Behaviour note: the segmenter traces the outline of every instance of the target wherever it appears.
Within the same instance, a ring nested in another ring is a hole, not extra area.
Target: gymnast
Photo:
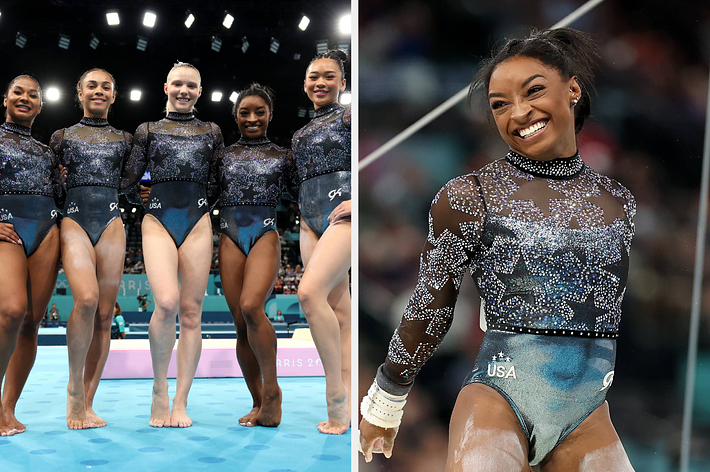
[[[328,434],[342,434],[350,427],[350,312],[349,271],[351,264],[351,114],[350,107],[338,104],[339,95],[346,87],[344,62],[348,57],[343,51],[333,50],[315,56],[308,66],[303,88],[315,107],[315,116],[309,123],[294,134],[292,145],[301,216],[300,229],[300,250],[305,269],[298,290],[298,298],[307,320],[325,372],[328,419],[318,424],[319,431]]]
[[[69,380],[67,390],[67,424],[70,429],[82,429],[106,426],[106,422],[93,411],[93,402],[109,351],[113,311],[121,281],[125,254],[126,238],[119,208],[118,189],[124,164],[131,149],[131,135],[110,125],[107,118],[117,93],[115,78],[104,69],[90,69],[82,74],[77,84],[77,100],[84,114],[80,122],[68,128],[55,131],[49,144],[67,171],[67,193],[63,219],[61,223],[62,261],[73,299],[73,307],[67,323],[67,337],[69,364]]]
[[[532,33],[528,38],[509,40],[484,63],[470,89],[483,88],[498,132],[509,147],[508,154],[473,173],[452,179],[437,194],[430,209],[429,232],[421,257],[418,282],[390,343],[388,355],[361,405],[360,446],[368,462],[377,451],[390,458],[408,393],[416,375],[437,348],[451,325],[454,306],[463,276],[470,271],[481,296],[487,329],[477,359],[460,392],[451,417],[446,471],[482,470],[489,471],[634,471],[611,421],[605,396],[613,380],[617,336],[628,270],[630,245],[634,231],[635,199],[625,187],[585,165],[577,150],[576,135],[590,114],[593,64],[598,52],[588,35],[569,28]]]
[[[57,280],[60,252],[60,235],[56,225],[62,192],[61,174],[58,161],[51,149],[30,136],[32,124],[42,109],[42,90],[37,80],[26,74],[14,78],[6,87],[3,103],[6,108],[6,120],[0,127],[0,259],[4,268],[0,273],[0,383],[4,377],[5,382],[0,411],[0,436],[9,436],[26,431],[26,427],[15,418],[15,408],[36,356],[39,324],[45,314]]]
[[[212,232],[209,211],[211,201],[217,193],[216,176],[216,157],[224,145],[221,130],[216,124],[199,120],[194,116],[194,106],[202,92],[200,72],[191,64],[179,62],[169,71],[164,88],[167,99],[167,116],[160,121],[142,123],[134,133],[133,148],[125,169],[122,187],[128,190],[132,202],[139,203],[138,193],[139,181],[147,169],[151,175],[150,193],[142,226],[142,241],[147,276],[154,296],[155,306],[149,326],[149,335],[154,378],[150,427],[188,427],[193,424],[186,411],[188,394],[195,374],[202,347],[201,324],[202,307],[212,259]],[[177,349],[177,385],[171,411],[168,393],[167,373],[176,336],[175,317],[179,315],[180,339]]]
[[[237,357],[253,401],[253,409],[238,421],[243,426],[278,426],[281,419],[281,391],[277,383],[276,360],[276,336],[274,328],[264,310],[265,303],[273,288],[280,264],[280,243],[276,225],[276,206],[280,196],[287,188],[287,174],[290,163],[290,151],[273,144],[265,135],[273,115],[273,94],[270,88],[254,83],[239,93],[232,111],[241,135],[237,142],[225,149],[221,156],[218,173],[221,186],[220,239],[219,251],[220,273],[225,296],[237,330]]]

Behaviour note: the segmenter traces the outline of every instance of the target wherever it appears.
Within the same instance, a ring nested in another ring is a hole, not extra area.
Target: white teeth
[[[545,121],[537,122],[529,127],[518,131],[519,135],[523,138],[526,138],[534,134],[542,129],[546,126],[547,122]]]

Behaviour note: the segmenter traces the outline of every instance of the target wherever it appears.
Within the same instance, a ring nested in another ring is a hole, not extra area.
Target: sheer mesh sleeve
[[[210,163],[207,191],[208,202],[211,209],[215,206],[220,195],[220,189],[219,168],[224,149],[225,149],[223,136],[218,125],[211,123],[212,133],[215,138],[212,159]]]
[[[298,201],[299,190],[297,173],[292,150],[288,150],[284,158],[285,160],[283,168],[283,172],[281,178],[281,187],[282,189],[281,198],[284,199],[296,202]]]
[[[59,129],[52,134],[49,144],[49,146],[52,152],[52,184],[54,191],[54,198],[56,206],[60,209],[63,209],[66,195],[66,189],[62,177],[62,173],[59,165],[62,164],[61,157],[62,155],[60,146],[64,138],[64,129]]]
[[[130,203],[137,205],[143,205],[140,196],[140,186],[138,185],[148,166],[148,160],[146,152],[148,145],[148,123],[143,123],[137,129],[132,140],[132,149],[124,167],[121,180],[120,191],[125,194]]]
[[[406,308],[402,319],[391,340],[388,354],[383,370],[386,377],[397,385],[411,384],[415,376],[439,346],[452,323],[454,308],[461,282],[467,270],[474,271],[473,257],[480,247],[480,237],[485,213],[476,178],[472,174],[451,180],[434,198],[429,215],[429,230],[426,243],[420,258],[418,282]]]

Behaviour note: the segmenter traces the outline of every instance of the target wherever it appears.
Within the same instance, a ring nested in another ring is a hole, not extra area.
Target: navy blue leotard
[[[628,270],[629,252],[634,230],[635,201],[629,191],[613,180],[599,174],[584,164],[579,155],[545,162],[531,160],[511,152],[503,159],[497,160],[477,172],[451,180],[435,197],[430,211],[428,239],[421,257],[418,283],[391,342],[387,359],[378,374],[378,383],[392,393],[401,394],[438,347],[450,326],[460,283],[467,270],[472,274],[484,304],[487,330],[473,369],[463,384],[482,383],[499,392],[512,406],[529,441],[529,464],[538,465],[552,449],[603,402],[613,379],[617,337]]]
[[[224,150],[219,161],[218,179],[221,187],[221,195],[222,207],[220,221],[220,231],[231,239],[246,256],[259,238],[268,232],[276,230],[276,208],[280,195],[286,190],[291,152],[274,144],[267,137],[252,139],[241,137],[239,141]]]
[[[35,252],[57,221],[58,213],[56,202],[61,199],[62,193],[57,158],[49,147],[32,138],[30,128],[6,122],[0,125],[0,222],[13,224],[14,230],[22,240],[26,256],[29,257]]]
[[[294,158],[301,216],[318,237],[321,237],[329,225],[328,216],[341,202],[351,199],[351,110],[349,106],[344,106],[334,103],[315,110],[315,116],[309,123],[294,134],[292,148]]]
[[[110,126],[107,120],[83,117],[77,125],[54,132],[50,141],[50,146],[58,156],[60,163],[67,168],[67,194],[63,217],[75,220],[84,230],[95,247],[104,231],[113,220],[120,217],[118,193],[122,171],[130,152],[132,139],[130,134]]]
[[[196,119],[192,113],[169,112],[167,117],[155,122],[147,122],[140,125],[134,134],[133,149],[126,165],[121,187],[134,190],[127,195],[133,203],[139,204],[138,182],[147,169],[151,175],[151,190],[146,213],[156,217],[173,239],[177,247],[181,245],[194,226],[209,209],[218,193],[216,178],[216,165],[218,152],[224,147],[221,131],[217,124]]]

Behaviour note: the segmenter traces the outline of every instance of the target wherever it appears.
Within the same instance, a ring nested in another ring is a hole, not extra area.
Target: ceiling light
[[[193,14],[188,11],[188,15],[184,23],[187,28],[190,28],[194,22],[195,18]]]
[[[233,24],[234,18],[231,14],[225,12],[225,16],[223,22],[223,26],[227,28],[227,29],[231,28],[232,24]]]
[[[91,39],[89,44],[91,48],[95,50],[99,46],[100,42],[98,38],[93,34],[91,35]]]
[[[236,103],[237,100],[239,95],[237,92],[233,91],[230,95],[229,99],[232,103]]]
[[[241,49],[243,53],[246,53],[249,47],[249,43],[246,36],[245,35],[242,39],[242,44]]]
[[[136,48],[141,51],[145,51],[147,47],[148,41],[148,39],[144,37],[139,35],[137,41]]]
[[[120,23],[119,15],[117,11],[110,11],[106,13],[106,16],[108,25],[114,26],[115,25],[119,25]]]
[[[141,91],[139,90],[135,90],[135,89],[130,92],[130,100],[133,101],[139,101],[141,98]]]
[[[270,41],[270,46],[269,50],[273,53],[277,53],[278,50],[280,45],[280,42],[276,39],[272,37]]]
[[[46,96],[48,101],[55,101],[59,100],[60,96],[60,92],[59,91],[56,87],[51,87],[47,89]]]
[[[345,92],[341,94],[340,93],[339,101],[341,105],[347,105],[351,104],[352,100],[352,96],[350,92]]]
[[[325,40],[322,40],[316,41],[316,44],[317,54],[323,54],[327,52],[328,50],[328,40],[323,39]]]
[[[219,52],[222,46],[222,41],[219,37],[215,36],[211,36],[211,49],[216,52]]]
[[[306,16],[304,14],[298,26],[302,31],[305,31],[307,28],[310,22],[310,19]]]
[[[21,47],[19,48],[24,48],[27,42],[27,37],[21,33],[19,31],[16,35],[16,39],[15,42],[16,46]]]
[[[143,24],[144,26],[151,27],[151,28],[155,26],[156,18],[157,18],[155,13],[148,11],[144,14]]]
[[[342,34],[351,34],[351,16],[352,15],[348,14],[342,17],[339,21],[339,29]]]
[[[217,102],[221,101],[223,95],[222,92],[217,91],[212,93],[211,99],[213,102]]]

